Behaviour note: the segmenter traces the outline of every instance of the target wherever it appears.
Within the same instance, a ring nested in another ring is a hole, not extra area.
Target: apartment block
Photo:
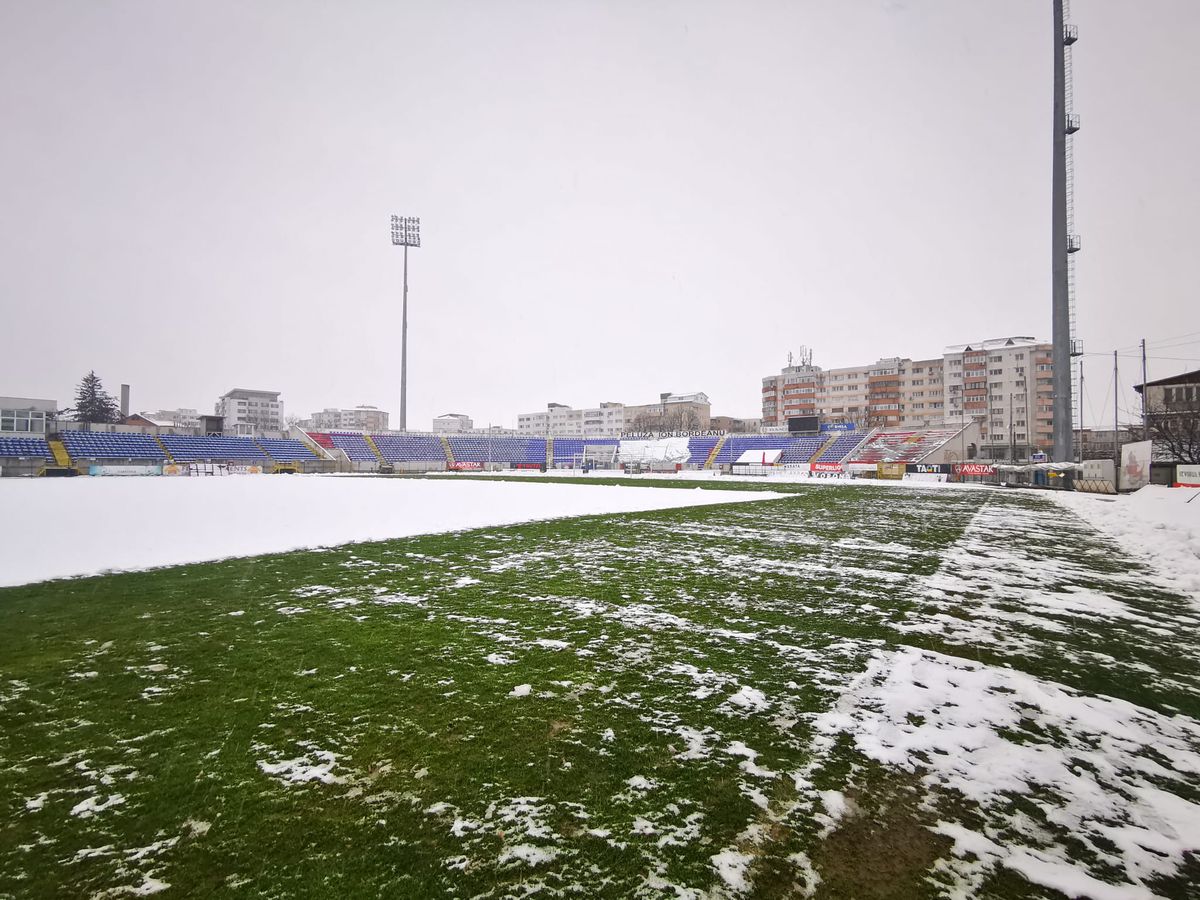
[[[224,418],[224,429],[226,434],[251,436],[265,432],[278,432],[284,429],[283,403],[279,400],[280,392],[239,389],[233,389],[220,397],[216,402],[214,413]]]
[[[799,362],[761,380],[763,428],[781,428],[794,416],[816,415],[830,422],[851,422],[861,427],[920,428],[932,425],[980,422],[983,441],[980,454],[987,459],[1027,458],[1032,452],[1052,447],[1053,407],[1051,345],[1022,335],[948,347],[940,358],[912,359],[905,357],[882,358],[869,365],[824,369],[811,363],[811,354],[803,353]]]
[[[302,422],[300,426],[319,431],[343,430],[381,432],[388,429],[389,413],[369,405],[361,405],[351,409],[327,408],[321,411],[312,413],[310,417]]]

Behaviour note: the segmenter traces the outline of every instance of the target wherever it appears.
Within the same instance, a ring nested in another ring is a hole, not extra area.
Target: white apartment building
[[[445,434],[471,432],[474,427],[473,420],[465,414],[447,413],[432,419],[432,431],[436,434]]]
[[[285,427],[283,405],[279,399],[280,392],[263,391],[235,388],[220,397],[216,402],[214,411],[216,415],[224,417],[224,429],[226,434],[252,436],[259,433],[283,431]]]
[[[1027,459],[1033,452],[1052,448],[1053,400],[1051,345],[1028,336],[1013,336],[948,347],[941,358],[920,360],[897,357],[879,359],[872,365],[824,370],[811,364],[811,357],[762,379],[763,427],[784,428],[791,416],[817,415],[829,422],[846,421],[865,427],[919,428],[942,424],[959,426],[978,421],[982,437],[980,456],[986,460]]]
[[[921,360],[893,357],[879,359],[874,364],[824,370],[807,359],[802,364],[785,367],[780,374],[762,378],[762,420],[764,426],[783,427],[791,417],[816,415],[829,422],[851,422],[863,427],[923,427],[942,420],[944,403],[941,359]]]
[[[518,434],[558,437],[606,437],[619,436],[624,429],[626,420],[624,404],[605,402],[595,408],[577,409],[558,403],[549,403],[546,411],[518,415]]]
[[[959,423],[974,419],[981,422],[982,441],[981,456],[987,460],[1024,459],[1036,450],[1049,451],[1053,445],[1053,382],[1052,345],[1027,336],[1014,336],[948,347],[944,355],[945,371],[944,400],[947,421]]]
[[[315,412],[300,425],[318,431],[342,430],[357,431],[382,432],[388,429],[389,413],[369,405],[361,405],[351,409],[327,408],[319,412]]]

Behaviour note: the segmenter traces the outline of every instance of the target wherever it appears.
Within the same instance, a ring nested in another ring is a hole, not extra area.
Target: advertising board
[[[959,463],[953,465],[953,474],[962,477],[990,477],[996,475],[996,469],[994,465],[985,463]]]
[[[1175,484],[1181,487],[1200,487],[1200,465],[1185,465],[1181,464],[1176,467]]]
[[[1119,489],[1123,491],[1134,491],[1148,485],[1150,477],[1153,441],[1143,441],[1134,443],[1125,444],[1121,450],[1121,467],[1118,473],[1119,481]]]

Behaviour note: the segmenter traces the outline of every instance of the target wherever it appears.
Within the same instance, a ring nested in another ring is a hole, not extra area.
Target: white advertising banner
[[[1153,441],[1143,441],[1124,445],[1121,451],[1121,467],[1119,473],[1119,489],[1125,491],[1135,491],[1149,484]]]
[[[89,475],[96,476],[135,476],[162,475],[162,470],[161,466],[148,465],[90,465],[89,470]]]
[[[1181,465],[1176,466],[1175,483],[1182,487],[1200,487],[1200,465]]]

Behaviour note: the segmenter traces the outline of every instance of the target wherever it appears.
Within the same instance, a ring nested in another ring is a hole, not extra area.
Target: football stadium
[[[171,898],[559,900],[1200,900],[1200,376],[1194,290],[1196,59],[1200,4],[1087,4],[1089,143],[1078,161],[1097,261],[1076,279],[1074,49],[1080,36],[1067,0],[681,3],[152,3],[43,1],[0,6],[1,297],[0,402],[0,900]],[[627,405],[655,385],[690,389]],[[109,396],[96,370],[127,382]]]

